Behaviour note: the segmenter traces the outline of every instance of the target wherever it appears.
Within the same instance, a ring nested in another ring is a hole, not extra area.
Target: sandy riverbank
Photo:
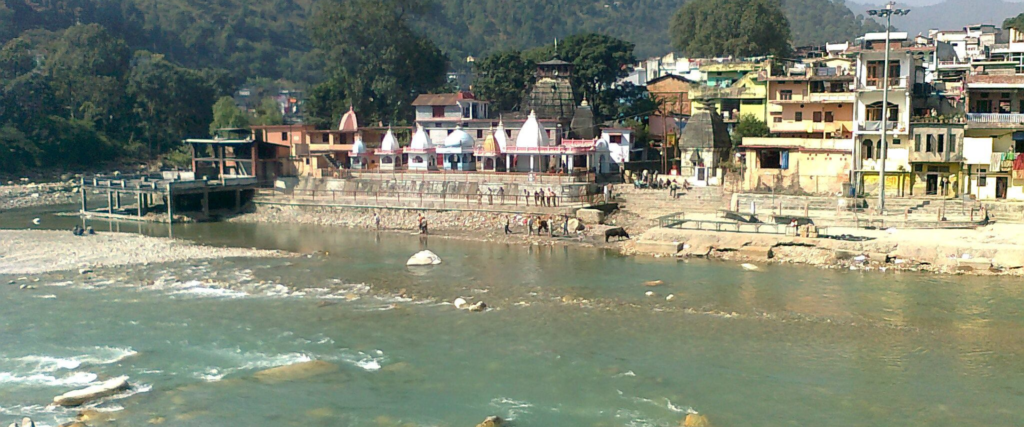
[[[776,235],[654,228],[645,233],[626,252],[659,256],[702,256],[748,262],[796,263],[829,268],[843,268],[873,270],[920,271],[947,274],[1001,274],[1024,275],[1024,227],[1013,224],[995,224],[975,229],[957,229],[935,230],[916,229],[887,231],[838,228],[829,228],[830,234],[854,236],[863,240],[857,241],[822,238],[804,238]]]
[[[0,230],[0,274],[37,274],[46,272],[144,264],[149,263],[173,262],[202,259],[241,257],[265,257],[282,256],[282,252],[239,248],[222,248],[197,245],[184,241],[123,233],[100,233],[90,236],[74,236],[68,231],[22,230]]]

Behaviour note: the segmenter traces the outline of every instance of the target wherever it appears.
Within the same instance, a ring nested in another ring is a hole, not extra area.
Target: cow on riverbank
[[[618,237],[620,241],[623,238],[630,239],[629,235],[624,228],[620,227],[614,227],[616,228],[611,228],[605,231],[605,238],[606,244],[611,237]]]

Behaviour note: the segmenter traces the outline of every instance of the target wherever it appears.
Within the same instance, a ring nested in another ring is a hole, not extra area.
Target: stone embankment
[[[6,185],[0,185],[0,211],[28,207],[49,205],[68,204],[77,202],[79,189],[78,183],[72,180],[67,182],[39,184],[35,183],[16,184],[12,181]]]
[[[831,229],[832,235],[842,235],[846,231],[857,234],[845,234],[845,239],[823,238],[807,238],[779,235],[656,228],[647,231],[633,244],[626,245],[624,253],[684,257],[695,256],[747,262],[793,263],[835,268],[923,271],[952,274],[1005,274],[1024,275],[1024,245],[1018,243],[1021,231],[1012,226],[995,225],[974,230],[903,230],[875,231]]]

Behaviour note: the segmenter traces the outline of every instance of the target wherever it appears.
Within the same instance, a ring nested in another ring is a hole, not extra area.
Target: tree
[[[852,41],[868,32],[884,31],[884,27],[873,20],[867,19],[862,15],[855,15],[842,0],[782,0],[782,6],[791,27],[793,42],[796,46],[817,45],[846,41]]]
[[[447,59],[431,41],[414,33],[407,22],[411,15],[424,11],[425,5],[419,0],[328,0],[319,2],[310,24],[310,31],[314,46],[324,52],[325,74],[328,80],[320,84],[337,90],[331,91],[313,89],[316,96],[309,99],[316,121],[332,122],[342,114],[346,103],[353,105],[367,121],[401,122],[412,118],[410,104],[417,95],[434,90],[444,85],[446,80]]]
[[[476,76],[473,85],[473,90],[476,95],[491,102],[492,108],[498,111],[511,111],[517,108],[528,85],[532,82],[535,65],[532,61],[525,60],[521,51],[515,50],[509,50],[492,54],[476,61],[473,66],[476,72]]]
[[[127,79],[127,95],[131,98],[134,124],[132,133],[123,137],[129,140],[143,140],[149,144],[149,156],[155,156],[169,148],[177,146],[182,138],[203,135],[212,118],[210,106],[215,98],[215,90],[202,74],[193,70],[180,67],[168,61],[161,55],[141,51],[136,53],[133,67]]]
[[[743,138],[748,137],[765,137],[769,135],[770,131],[766,123],[755,116],[751,114],[745,114],[741,116],[739,121],[733,130],[732,137],[733,146],[739,146],[742,142]]]
[[[247,115],[235,105],[234,98],[227,96],[221,98],[212,106],[212,113],[213,119],[209,126],[210,133],[213,134],[216,130],[224,128],[249,128],[249,119]]]
[[[93,24],[69,27],[57,42],[50,57],[46,62],[46,70],[53,80],[52,84],[59,103],[65,110],[69,118],[80,118],[100,124],[100,129],[108,129],[114,118],[122,113],[121,109],[124,105],[124,79],[129,69],[130,51],[125,43],[112,35],[99,25]]]
[[[30,44],[24,40],[19,38],[9,41],[0,48],[0,81],[13,79],[31,71],[35,68],[35,61],[33,56],[30,51]]]
[[[782,10],[779,0],[692,0],[683,5],[672,19],[671,30],[673,45],[687,56],[732,56],[743,57],[769,55],[782,56],[789,54],[791,37],[789,22]]]
[[[283,114],[282,113],[281,108],[277,101],[270,97],[262,98],[261,104],[255,109],[255,114],[251,121],[252,124],[261,125],[279,125],[284,124]]]
[[[1003,23],[1003,28],[1008,29],[1013,28],[1024,32],[1024,13],[1022,13],[1012,18],[1007,18]]]
[[[614,110],[614,106],[607,103],[598,95],[608,88],[618,79],[628,74],[636,60],[633,54],[634,44],[608,36],[592,33],[571,36],[566,38],[563,45],[559,45],[557,54],[574,64],[573,85],[577,92],[577,100],[580,101],[584,98],[589,98],[595,109],[600,114],[605,114],[605,110]]]

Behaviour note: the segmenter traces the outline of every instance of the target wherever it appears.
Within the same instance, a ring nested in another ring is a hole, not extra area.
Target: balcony
[[[763,93],[759,95],[756,91],[746,87],[725,87],[727,88],[708,86],[695,86],[690,89],[689,96],[692,99],[764,99]]]
[[[1024,114],[1020,113],[967,113],[967,122],[968,126],[978,128],[1015,128],[1024,125]]]
[[[884,79],[880,78],[867,78],[862,81],[858,80],[856,83],[856,89],[862,91],[883,90],[882,84]],[[902,89],[906,89],[908,80],[907,77],[892,77],[889,80],[888,88],[893,90]]]
[[[915,151],[911,150],[909,154],[909,161],[916,163],[955,163],[962,162],[964,158],[962,149],[955,152],[933,152]]]
[[[881,132],[882,126],[881,127],[882,121],[866,121],[864,122],[860,122],[859,128],[859,132]],[[906,127],[902,125],[895,121],[888,121],[886,124],[886,130],[891,132],[896,131],[903,132]]]
[[[855,99],[855,94],[852,92],[826,92],[824,93],[811,93],[808,98],[808,102],[815,103],[852,103]]]
[[[793,121],[785,121],[777,123],[769,123],[769,128],[772,133],[824,133],[840,132],[844,129],[842,123],[838,122],[815,122],[806,120],[801,122]]]

